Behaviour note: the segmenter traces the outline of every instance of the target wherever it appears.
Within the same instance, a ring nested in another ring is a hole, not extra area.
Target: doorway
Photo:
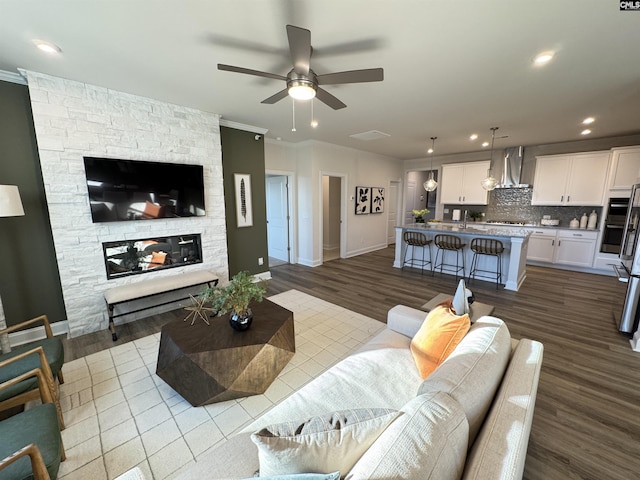
[[[423,217],[427,220],[435,218],[437,205],[436,201],[437,191],[428,192],[424,189],[423,184],[429,177],[430,171],[411,171],[407,172],[406,177],[407,181],[406,185],[405,198],[404,225],[414,223],[415,219],[412,210],[428,209],[429,213]],[[438,170],[433,171],[434,178],[437,182],[438,176]]]
[[[341,216],[342,192],[342,178],[337,176],[322,175],[322,207],[323,225],[322,232],[323,262],[334,260],[341,257],[341,229],[342,225]]]
[[[401,190],[400,188],[401,182],[396,180],[397,181],[391,181],[389,187],[389,193],[387,196],[388,201],[387,206],[388,215],[387,238],[387,246],[395,244],[395,240],[396,234],[395,227],[401,225],[402,221],[401,216],[398,214],[400,210],[399,206],[401,205]]]
[[[266,174],[266,202],[267,224],[267,235],[269,262],[269,267],[285,264],[291,262],[290,254],[291,250],[290,245],[290,214],[289,191],[289,177],[286,175],[274,175]]]

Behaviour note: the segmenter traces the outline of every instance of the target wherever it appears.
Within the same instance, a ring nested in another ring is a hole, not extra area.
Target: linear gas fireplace
[[[200,234],[191,234],[187,235],[171,236],[109,242],[103,243],[103,252],[107,276],[107,280],[130,275],[153,272],[164,269],[193,264],[202,263],[202,257],[201,238]]]

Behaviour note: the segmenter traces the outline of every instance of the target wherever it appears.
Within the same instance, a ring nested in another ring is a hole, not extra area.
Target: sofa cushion
[[[362,456],[346,476],[346,480],[374,479],[379,480],[393,479],[418,480],[455,480],[459,479],[464,467],[466,457],[468,436],[468,423],[464,412],[458,403],[445,393],[436,393],[432,395],[422,395],[414,398],[403,407],[400,415],[380,436]]]
[[[480,428],[504,374],[511,351],[511,339],[507,326],[498,318],[485,316],[478,319],[448,358],[424,381],[417,391],[419,395],[442,391],[449,394],[462,406],[469,422],[469,445],[472,444]]]
[[[420,375],[423,379],[428,377],[451,353],[468,331],[470,327],[470,322],[468,314],[458,315],[450,308],[450,301],[448,306],[442,305],[435,308],[427,315],[421,327],[411,341],[410,348]]]
[[[265,480],[340,480],[340,472],[333,472],[328,474],[306,473],[291,474],[283,475],[277,475],[266,477],[259,477]]]
[[[387,409],[363,409],[338,411],[300,421],[292,421],[268,426],[252,435],[251,439],[258,447],[261,476],[282,475],[303,472],[316,472],[349,471],[355,463],[366,450],[398,415],[398,411]]]
[[[384,338],[387,343],[374,350],[361,350],[342,360],[291,395],[242,430],[252,433],[268,425],[285,422],[295,418],[306,418],[340,410],[362,408],[388,408],[400,410],[408,400],[414,398],[422,380],[418,373],[409,349],[410,338],[386,328],[372,340],[372,345],[377,343],[379,338]]]
[[[522,478],[524,470],[528,442],[531,428],[543,354],[543,347],[541,343],[527,339],[521,339],[513,352],[503,379],[482,428],[469,452],[463,476],[463,480],[479,480],[487,478]]]

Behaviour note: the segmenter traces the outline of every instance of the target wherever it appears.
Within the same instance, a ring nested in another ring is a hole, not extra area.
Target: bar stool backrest
[[[439,234],[435,236],[434,241],[438,248],[448,250],[458,250],[463,248],[461,238],[453,235],[443,234]]]
[[[503,244],[500,240],[484,238],[474,238],[471,242],[470,247],[472,251],[482,254],[493,255],[497,255],[501,254],[504,250]]]
[[[414,232],[408,231],[404,233],[403,237],[405,244],[413,246],[425,246],[429,243],[425,234],[418,232]]]

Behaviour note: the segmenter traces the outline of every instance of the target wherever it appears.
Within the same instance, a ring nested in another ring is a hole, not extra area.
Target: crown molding
[[[242,130],[265,135],[269,130],[264,128],[253,126],[231,121],[221,118],[220,121],[220,126]]]
[[[26,79],[20,74],[2,70],[0,70],[0,80],[18,84],[27,85]]]

